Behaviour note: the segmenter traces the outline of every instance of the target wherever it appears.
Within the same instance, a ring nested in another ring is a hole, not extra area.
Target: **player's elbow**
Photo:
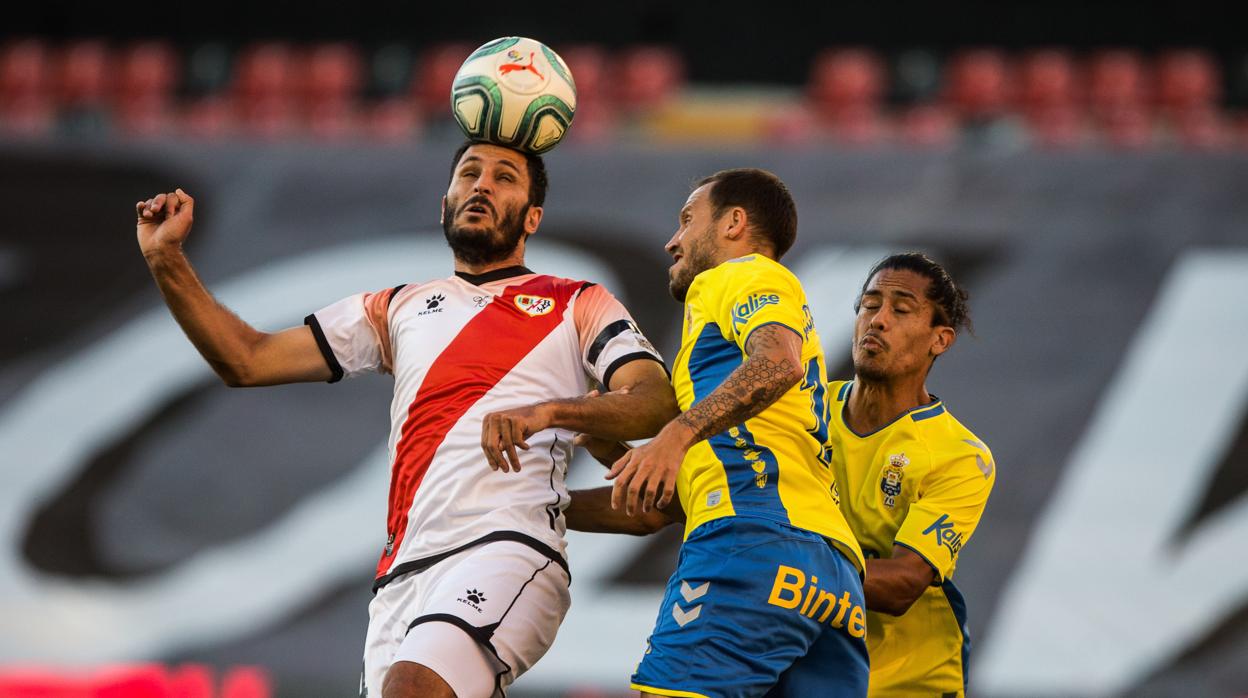
[[[254,387],[263,384],[259,376],[244,363],[214,361],[210,363],[214,371],[226,386],[233,388]]]
[[[911,597],[907,596],[900,596],[891,598],[877,599],[875,604],[869,606],[869,610],[887,615],[898,617],[903,615],[912,607],[918,596]]]

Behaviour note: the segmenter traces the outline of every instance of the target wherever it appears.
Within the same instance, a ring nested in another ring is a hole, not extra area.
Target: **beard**
[[[494,263],[506,259],[513,254],[526,234],[524,230],[523,218],[528,206],[505,211],[499,216],[497,210],[491,208],[499,219],[496,228],[476,229],[454,225],[455,218],[463,208],[474,201],[470,198],[462,204],[448,200],[443,205],[442,215],[444,235],[456,259],[469,265],[476,266]]]
[[[699,236],[688,243],[683,260],[684,267],[672,274],[669,280],[669,290],[674,299],[683,303],[686,299],[688,291],[695,277],[702,272],[715,266],[712,240],[713,232],[710,227]]]

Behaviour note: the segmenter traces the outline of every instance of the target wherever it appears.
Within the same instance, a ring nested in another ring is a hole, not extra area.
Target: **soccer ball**
[[[576,108],[576,89],[570,70],[557,54],[539,41],[522,37],[503,37],[489,42],[475,50],[461,66],[454,79],[451,92],[452,112],[461,129],[469,139],[485,141],[537,154],[550,150],[561,141],[571,124]]]

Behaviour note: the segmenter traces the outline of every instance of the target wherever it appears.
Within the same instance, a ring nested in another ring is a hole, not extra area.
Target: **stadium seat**
[[[235,121],[231,102],[225,97],[217,94],[198,98],[184,105],[181,111],[179,132],[198,139],[219,139],[233,134],[235,130]]]
[[[424,113],[434,118],[450,118],[449,96],[454,77],[460,67],[477,46],[461,43],[446,43],[431,47],[424,52],[412,67],[411,91]]]
[[[411,141],[419,134],[421,125],[420,110],[412,100],[401,97],[394,97],[378,101],[367,109],[363,127],[364,135],[373,140],[396,143]]]
[[[272,692],[270,681],[267,674],[261,669],[257,667],[240,666],[233,668],[226,673],[222,680],[220,694],[220,698],[269,698]]]
[[[1071,148],[1084,144],[1087,140],[1088,133],[1084,118],[1084,111],[1071,104],[1055,104],[1044,106],[1035,106],[1026,111],[1026,119],[1032,142],[1042,148],[1053,149]]]
[[[215,689],[214,672],[210,667],[198,664],[188,664],[177,667],[170,673],[168,694],[169,698],[213,698]]]
[[[925,50],[913,49],[899,53],[892,62],[891,77],[889,88],[890,98],[895,102],[906,105],[924,104],[932,102],[938,98],[941,87],[941,63],[934,54]]]
[[[1159,106],[1165,110],[1188,110],[1209,108],[1217,104],[1221,97],[1222,89],[1222,80],[1218,64],[1207,52],[1198,50],[1177,50],[1164,53],[1157,60],[1156,95]]]
[[[836,110],[834,114],[824,114],[821,120],[829,135],[839,144],[850,146],[866,146],[878,144],[887,138],[887,130],[883,116],[875,105],[860,104],[846,106]]]
[[[102,107],[109,95],[114,75],[113,58],[110,50],[102,40],[82,40],[67,45],[60,54],[57,73],[57,101],[63,108],[87,108]]]
[[[898,135],[901,142],[908,145],[923,147],[939,147],[951,145],[957,138],[956,122],[953,115],[945,108],[933,104],[917,105],[903,113],[898,123]]]
[[[1233,142],[1230,126],[1221,111],[1213,106],[1198,106],[1180,110],[1172,111],[1168,118],[1175,142],[1183,148],[1196,150],[1215,150],[1230,146]]]
[[[1154,125],[1149,113],[1142,105],[1125,105],[1114,109],[1102,109],[1097,117],[1100,129],[1101,140],[1106,144],[1118,148],[1133,149],[1147,147],[1155,142]]]
[[[303,72],[305,97],[314,104],[323,100],[335,101],[354,98],[358,95],[363,83],[363,60],[357,47],[347,43],[327,43],[312,47],[307,54]]]
[[[1033,51],[1025,55],[1020,62],[1019,73],[1020,89],[1019,104],[1023,111],[1071,106],[1081,102],[1083,98],[1083,85],[1077,64],[1067,51],[1052,48]]]
[[[306,106],[303,116],[309,135],[318,140],[339,141],[353,137],[358,133],[360,126],[360,110],[357,101],[349,97],[333,99],[325,98],[314,101]]]
[[[118,100],[152,96],[171,98],[179,85],[181,74],[180,56],[170,43],[161,41],[143,41],[126,47],[121,51],[116,89]]]
[[[566,64],[575,68],[574,79],[577,90],[578,112],[576,119],[580,119],[579,109],[589,104],[609,102],[612,96],[605,87],[607,85],[608,55],[606,50],[601,46],[589,44],[577,44],[564,47],[555,47],[556,51]]]
[[[1091,58],[1088,69],[1088,98],[1090,107],[1094,114],[1101,118],[1112,112],[1141,109],[1149,102],[1151,93],[1149,70],[1143,59],[1133,51],[1118,49],[1100,51]]]
[[[0,102],[0,132],[12,136],[26,138],[37,138],[50,134],[54,129],[56,112],[53,103],[46,95],[32,94],[6,98]]]
[[[16,100],[47,94],[51,88],[50,84],[51,62],[48,48],[41,40],[31,38],[10,41],[0,49],[0,103],[9,100]]]
[[[231,98],[238,126],[244,134],[263,139],[281,139],[297,132],[299,110],[298,97],[300,64],[293,48],[281,42],[265,42],[247,47],[239,56],[232,80]]]
[[[618,103],[623,109],[631,111],[652,109],[661,105],[671,97],[683,86],[685,75],[684,60],[674,48],[663,46],[640,46],[626,50],[619,59],[620,67],[614,74],[618,76],[616,95]]]
[[[127,136],[146,138],[168,135],[173,131],[175,109],[171,98],[168,94],[138,94],[124,96],[115,101],[113,109],[114,122],[118,131]]]
[[[843,109],[876,108],[880,101],[885,79],[883,64],[877,55],[867,49],[827,49],[815,57],[808,83],[808,94],[812,103],[821,114],[830,116]]]
[[[367,83],[364,88],[368,95],[375,98],[388,99],[402,96],[409,86],[412,74],[413,60],[413,53],[407,45],[399,43],[388,43],[377,48],[369,58]]]
[[[948,104],[964,119],[981,120],[998,116],[1005,110],[1011,99],[1010,88],[1012,83],[1011,68],[1006,58],[1000,51],[992,49],[972,49],[956,55],[946,67],[945,91]]]

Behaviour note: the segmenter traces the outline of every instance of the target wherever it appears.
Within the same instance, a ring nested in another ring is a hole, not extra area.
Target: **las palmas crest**
[[[880,487],[883,493],[885,506],[895,508],[896,497],[901,493],[904,467],[910,462],[903,452],[889,456],[889,464],[884,468],[881,480]]]

